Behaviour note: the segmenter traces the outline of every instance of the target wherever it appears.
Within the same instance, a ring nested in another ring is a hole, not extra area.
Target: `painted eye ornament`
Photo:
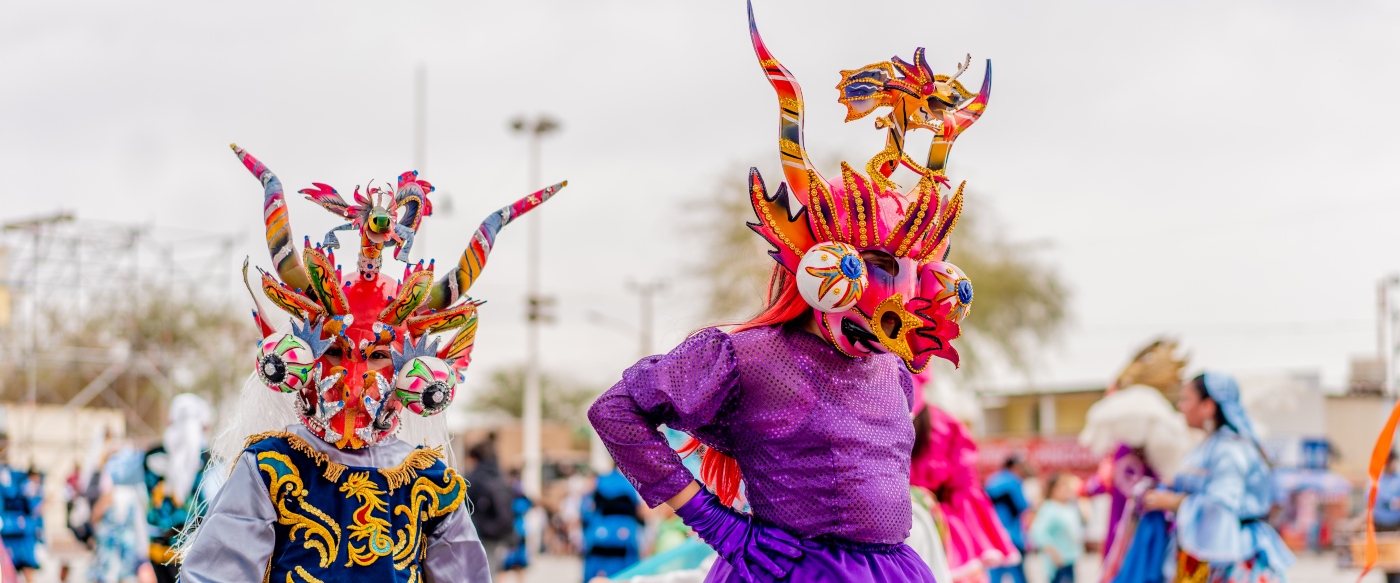
[[[441,359],[431,356],[420,356],[414,358],[399,368],[395,384],[396,392],[404,406],[415,413],[424,416],[434,415],[445,409],[453,399],[457,382],[457,373],[448,363]]]
[[[295,393],[312,382],[311,375],[317,357],[311,346],[301,338],[291,333],[275,333],[260,341],[256,364],[256,370],[259,377],[269,388],[285,393]]]
[[[821,312],[836,313],[847,311],[857,303],[868,284],[867,270],[858,250],[849,244],[838,242],[822,242],[810,248],[800,260],[796,274],[796,281],[799,293],[809,305]]]

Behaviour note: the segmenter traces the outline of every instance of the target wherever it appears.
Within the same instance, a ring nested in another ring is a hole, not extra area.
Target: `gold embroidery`
[[[349,541],[364,540],[366,545],[358,547],[352,544],[347,544],[349,560],[346,564],[347,567],[355,565],[366,566],[373,564],[379,557],[387,556],[391,550],[393,542],[390,536],[391,526],[389,522],[375,514],[387,514],[388,508],[383,498],[384,493],[371,481],[369,471],[351,474],[339,490],[350,498],[358,499],[362,505],[352,514],[353,524],[349,526]]]
[[[278,513],[278,523],[290,527],[289,540],[294,542],[298,533],[304,531],[304,548],[316,550],[320,556],[320,567],[329,567],[338,553],[338,542],[341,536],[339,525],[323,512],[306,503],[304,498],[308,493],[295,465],[288,456],[274,451],[266,451],[257,455],[259,469],[268,474],[271,500]],[[298,513],[289,506],[293,499],[302,513]]]
[[[394,546],[395,568],[401,570],[414,562],[417,555],[422,554],[424,541],[421,523],[429,519],[444,516],[458,509],[465,496],[467,488],[466,482],[453,469],[449,468],[444,472],[442,485],[437,484],[427,477],[419,477],[413,484],[408,505],[395,506],[393,515],[403,515],[408,519],[405,527],[399,531],[398,540]]]
[[[294,570],[295,574],[301,577],[303,582],[308,583],[324,583],[313,576],[302,567],[297,565]],[[297,583],[293,578],[293,571],[288,571],[286,579],[286,583]]]

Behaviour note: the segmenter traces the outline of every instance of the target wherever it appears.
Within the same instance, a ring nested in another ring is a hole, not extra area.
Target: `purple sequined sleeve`
[[[723,450],[728,449],[727,428],[713,423],[727,404],[738,385],[735,354],[728,335],[717,329],[707,329],[692,336],[666,355],[646,357],[625,371],[620,382],[599,397],[589,410],[589,419],[622,472],[650,506],[655,507],[678,494],[694,479],[657,428],[661,424],[694,435],[710,446]]]

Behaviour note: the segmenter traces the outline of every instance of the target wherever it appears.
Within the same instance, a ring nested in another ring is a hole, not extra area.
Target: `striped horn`
[[[235,144],[231,144],[231,148],[251,173],[262,183],[265,192],[264,203],[264,216],[267,244],[274,265],[283,283],[296,290],[308,290],[310,285],[310,279],[298,253],[291,240],[292,235],[290,227],[288,211],[282,185],[279,179],[261,162]]]
[[[418,311],[439,310],[449,307],[466,294],[485,266],[499,230],[517,218],[542,204],[567,185],[566,181],[545,188],[502,208],[488,216],[481,224],[460,258],[458,265],[437,281],[432,287],[429,298],[419,307]]]
[[[803,206],[807,206],[813,181],[825,182],[808,157],[803,138],[803,124],[804,108],[801,88],[794,76],[768,51],[757,29],[750,0],[748,4],[748,14],[751,38],[756,55],[778,97],[780,108],[780,153],[785,177],[792,193]]]

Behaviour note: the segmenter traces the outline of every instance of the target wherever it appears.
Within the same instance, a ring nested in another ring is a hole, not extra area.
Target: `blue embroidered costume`
[[[288,581],[303,583],[365,581],[407,583],[454,580],[465,573],[470,581],[488,581],[486,558],[467,513],[465,480],[442,462],[438,448],[411,447],[393,437],[371,448],[350,451],[338,450],[311,436],[303,427],[293,426],[286,431],[254,436],[225,487],[221,491],[185,560],[181,581]],[[261,499],[248,499],[246,492],[257,492]]]

